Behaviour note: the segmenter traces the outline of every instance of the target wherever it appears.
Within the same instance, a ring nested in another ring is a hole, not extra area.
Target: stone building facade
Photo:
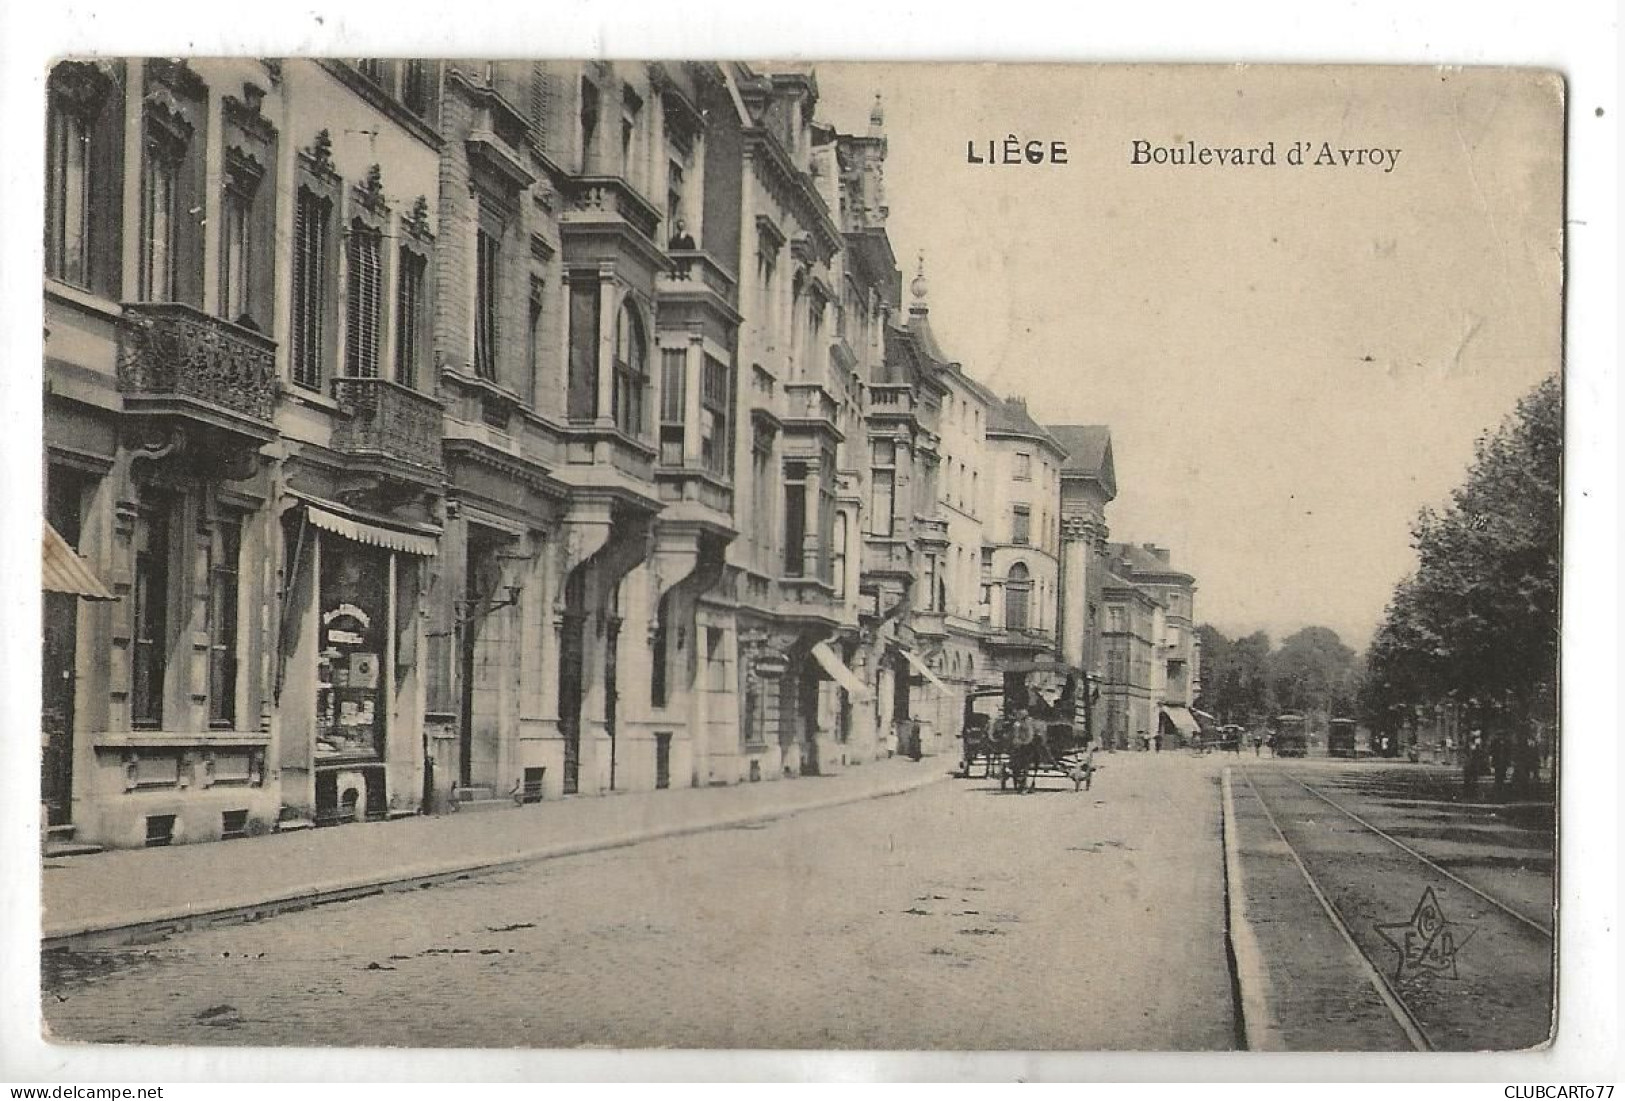
[[[1018,401],[999,399],[937,344],[922,269],[907,304],[887,228],[885,113],[878,101],[864,133],[844,134],[821,122],[814,74],[725,63],[238,59],[61,62],[49,78],[44,377],[46,538],[42,808],[57,846],[172,844],[601,792],[771,780],[856,766],[896,752],[953,753],[965,695],[1014,662],[1057,652],[1073,669],[1107,671],[1101,621],[1115,591],[1103,561],[1104,509],[1117,491],[1104,429],[1038,426]],[[1194,669],[1166,657],[1170,706]],[[1190,635],[1188,603],[1166,630]]]

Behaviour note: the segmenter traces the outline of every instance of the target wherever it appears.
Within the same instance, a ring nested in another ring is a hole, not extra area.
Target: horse
[[[1036,773],[1041,766],[1055,767],[1056,763],[1049,749],[1046,729],[1042,725],[1023,726],[1019,719],[1011,724],[1008,753],[1008,767],[1015,791],[1020,795],[1036,789]]]

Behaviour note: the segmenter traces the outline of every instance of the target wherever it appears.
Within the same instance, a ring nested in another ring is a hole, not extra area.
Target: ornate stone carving
[[[116,83],[115,71],[110,62],[64,61],[55,66],[51,73],[49,84],[50,95],[65,107],[77,114],[89,116],[98,112]]]
[[[403,224],[405,228],[411,235],[426,240],[431,239],[432,235],[429,220],[429,203],[425,196],[419,195],[414,201],[410,211],[403,217]]]
[[[330,131],[324,127],[316,135],[311,145],[304,154],[312,169],[320,174],[335,176],[336,172],[332,158],[332,141]]]
[[[355,186],[355,194],[359,203],[372,213],[382,216],[388,212],[388,205],[385,197],[380,164],[375,163],[369,167],[364,181]]]

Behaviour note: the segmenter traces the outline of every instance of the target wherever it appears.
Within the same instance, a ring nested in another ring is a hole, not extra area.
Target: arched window
[[[630,436],[641,438],[644,432],[644,405],[648,382],[648,350],[646,333],[637,313],[629,302],[623,302],[617,318],[614,349],[614,369],[612,403],[616,426]]]
[[[1006,630],[1026,630],[1028,626],[1028,611],[1032,585],[1030,571],[1022,562],[1013,564],[1007,574],[1005,585],[1005,608],[1004,625]]]

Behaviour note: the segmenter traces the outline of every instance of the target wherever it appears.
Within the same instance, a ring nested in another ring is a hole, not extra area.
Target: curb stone
[[[81,947],[123,945],[158,939],[190,928],[250,920],[328,903],[484,874],[560,858],[632,846],[641,843],[703,833],[912,792],[949,779],[948,774],[932,772],[871,790],[840,794],[794,806],[768,806],[702,820],[621,832],[595,838],[561,841],[503,854],[459,857],[399,868],[378,875],[307,884],[291,890],[254,893],[87,922],[47,924],[42,933],[41,951]]]
[[[1238,828],[1234,812],[1231,767],[1226,765],[1222,774],[1222,829],[1225,865],[1225,890],[1227,913],[1227,936],[1234,956],[1236,985],[1240,993],[1240,1005],[1246,1049],[1252,1051],[1286,1051],[1279,1023],[1273,1010],[1270,984],[1260,948],[1247,916],[1242,866],[1237,838]]]

